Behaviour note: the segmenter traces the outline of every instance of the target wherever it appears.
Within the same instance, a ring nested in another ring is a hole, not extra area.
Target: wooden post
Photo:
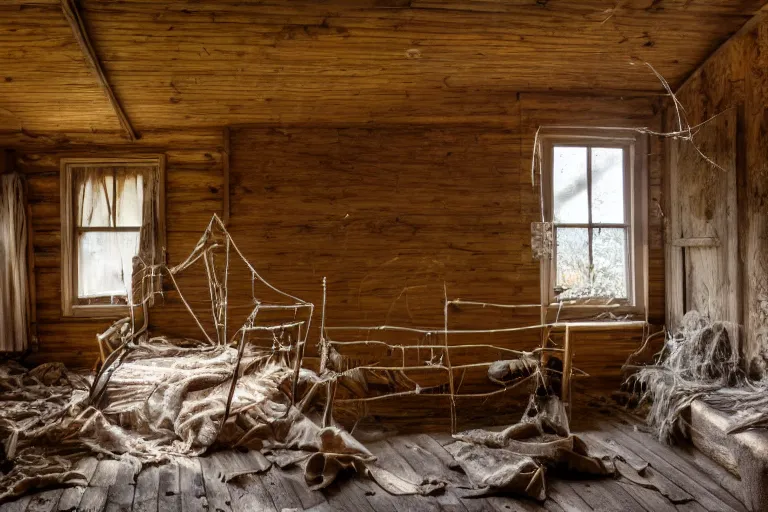
[[[323,428],[325,428],[333,425],[332,414],[333,406],[333,402],[335,395],[337,387],[337,380],[334,378],[326,382],[326,404],[323,416],[322,424]]]
[[[667,166],[664,180],[666,189],[665,198],[665,277],[666,301],[666,322],[668,331],[673,331],[682,319],[685,307],[684,300],[684,262],[683,247],[674,245],[674,241],[682,239],[682,233],[679,209],[677,174],[677,157],[678,141],[667,139],[666,144]]]
[[[566,324],[565,328],[564,343],[563,373],[562,380],[562,388],[561,392],[562,400],[565,405],[568,416],[570,419],[572,406],[571,401],[571,387],[572,365],[572,346],[570,336],[570,325]]]

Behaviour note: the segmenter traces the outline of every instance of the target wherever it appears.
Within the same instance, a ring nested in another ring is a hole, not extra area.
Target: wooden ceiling
[[[359,122],[443,117],[468,112],[479,115],[504,115],[520,91],[619,92],[661,92],[660,84],[643,62],[649,62],[675,86],[680,84],[700,63],[762,7],[765,0],[263,0],[80,0],[81,11],[109,81],[137,130],[268,122]],[[0,5],[0,130],[24,130],[29,132],[119,130],[118,120],[85,62],[57,0],[1,0]]]

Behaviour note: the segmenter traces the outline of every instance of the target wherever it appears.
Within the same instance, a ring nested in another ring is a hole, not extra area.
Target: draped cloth
[[[27,349],[29,330],[29,289],[27,268],[28,226],[24,197],[24,185],[20,175],[15,173],[0,176],[0,319],[0,352],[21,352]]]

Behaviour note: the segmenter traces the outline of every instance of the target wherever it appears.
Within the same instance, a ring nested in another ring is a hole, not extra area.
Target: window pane
[[[79,168],[74,171],[75,184],[73,193],[75,194],[75,221],[77,226],[84,227],[107,227],[112,226],[112,209],[114,205],[113,177],[111,168]]]
[[[557,292],[560,298],[571,298],[589,296],[589,253],[588,228],[556,228],[556,259],[556,282]]]
[[[139,239],[139,231],[135,232],[87,232],[79,234],[78,247],[78,283],[77,294],[78,298],[121,296],[127,296],[131,288],[132,258],[138,253]]]
[[[118,193],[116,217],[118,227],[141,227],[143,208],[143,176],[138,170],[131,170],[129,171],[119,171],[116,173],[117,181],[117,195]]]
[[[624,150],[620,148],[591,148],[592,168],[592,218],[594,223],[625,223],[624,196],[624,163],[623,156]]]
[[[554,223],[588,223],[587,169],[587,147],[554,146],[553,173]]]
[[[593,260],[594,264],[593,283],[593,296],[620,298],[627,298],[627,273],[626,244],[626,230],[622,228],[594,228],[593,233]]]

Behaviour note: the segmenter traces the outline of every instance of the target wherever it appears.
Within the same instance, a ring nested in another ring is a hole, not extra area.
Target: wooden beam
[[[104,74],[100,63],[91,44],[85,25],[76,4],[76,0],[61,0],[61,4],[64,15],[71,27],[76,40],[81,48],[83,52],[86,62],[96,76],[100,86],[104,91],[111,105],[115,112],[122,127],[131,141],[135,141],[139,138],[127,117],[121,105],[115,96],[109,83]]]
[[[222,220],[225,226],[228,226],[230,215],[230,142],[231,134],[229,126],[223,129],[223,155],[222,162],[223,184],[223,195],[222,216]]]
[[[688,237],[686,238],[679,238],[672,241],[670,245],[677,247],[719,247],[721,243],[718,237]]]
[[[684,250],[669,242],[682,238],[680,205],[678,201],[678,180],[677,165],[679,141],[668,138],[665,141],[665,148],[664,207],[666,224],[664,233],[665,241],[665,312],[667,328],[672,331],[678,326],[683,317],[685,308],[684,269]],[[664,112],[662,116],[663,122],[662,129],[666,129],[670,125],[669,112]]]
[[[572,364],[573,353],[572,340],[570,335],[571,325],[565,324],[564,344],[563,371],[561,385],[562,385],[561,394],[562,401],[565,405],[568,418],[571,418],[571,411],[572,407],[571,394]]]

